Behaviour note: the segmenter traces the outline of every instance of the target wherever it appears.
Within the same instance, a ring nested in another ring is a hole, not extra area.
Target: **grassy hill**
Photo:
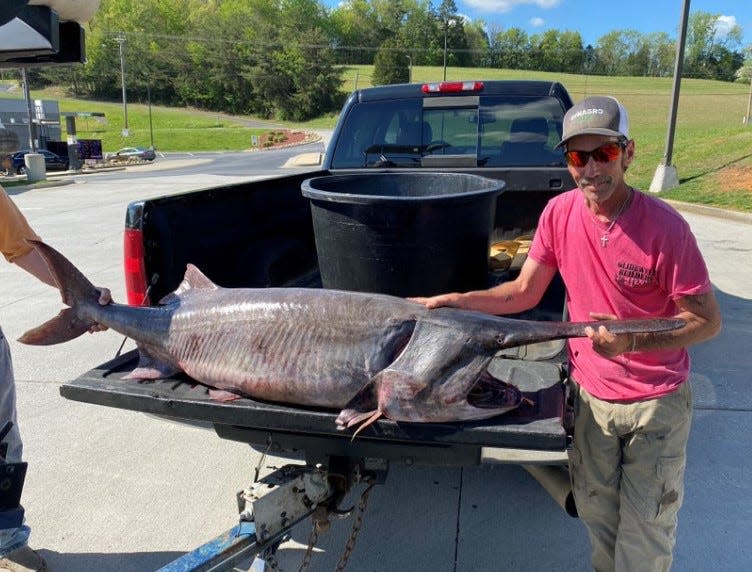
[[[681,183],[680,187],[662,194],[666,198],[752,212],[752,125],[742,124],[749,100],[749,86],[716,81],[684,79],[681,84],[672,162],[677,169]],[[250,148],[251,135],[259,135],[268,129],[247,127],[240,118],[232,118],[219,114],[187,109],[152,107],[150,131],[148,107],[134,102],[127,104],[130,135],[126,140],[120,134],[123,124],[122,104],[69,99],[58,90],[32,93],[35,98],[59,99],[61,111],[99,111],[105,113],[106,121],[100,123],[93,119],[78,119],[79,138],[100,138],[108,151],[127,145],[149,146],[152,138],[159,150],[236,150]],[[631,184],[642,189],[647,189],[665,152],[672,87],[672,78],[610,77],[510,70],[447,68],[447,79],[544,79],[561,81],[577,101],[586,95],[603,94],[617,96],[628,109],[631,121],[631,136],[636,140],[637,154],[628,177]],[[372,66],[349,66],[344,69],[343,91],[369,86]],[[412,71],[413,82],[440,81],[444,75],[441,67],[415,67]],[[337,121],[334,114],[300,125],[288,127],[331,129]],[[0,93],[0,97],[22,97],[19,91],[13,93]]]

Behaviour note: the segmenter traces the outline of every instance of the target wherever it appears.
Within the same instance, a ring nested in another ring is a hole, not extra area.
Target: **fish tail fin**
[[[96,323],[94,319],[86,319],[81,316],[80,307],[87,304],[98,304],[99,292],[87,278],[66,258],[60,253],[45,243],[35,240],[29,240],[45,262],[61,294],[62,300],[69,308],[62,311],[55,317],[40,326],[29,331],[19,338],[20,342],[32,345],[48,345],[60,343],[74,339],[89,330],[92,325]]]
[[[58,315],[39,326],[24,333],[17,341],[29,345],[52,345],[72,340],[81,335],[89,330],[91,323],[80,319],[72,308],[68,308],[61,311]]]

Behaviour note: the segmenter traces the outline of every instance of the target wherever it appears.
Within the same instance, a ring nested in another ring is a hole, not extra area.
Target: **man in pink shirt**
[[[516,279],[487,290],[446,294],[417,300],[429,307],[450,306],[496,314],[513,314],[536,306],[558,270],[566,287],[569,318],[574,320],[676,316],[685,320],[685,327],[670,332],[614,335],[603,327],[584,338],[569,340],[570,377],[576,398],[573,446],[569,454],[574,496],[580,517],[587,526],[592,546],[591,561],[594,571],[667,571],[671,565],[678,513],[683,497],[683,479],[692,408],[687,347],[715,336],[721,328],[720,311],[709,280],[707,269],[688,225],[676,211],[659,200],[635,190],[625,182],[625,173],[634,158],[635,142],[629,138],[627,110],[613,97],[589,97],[572,107],[564,116],[562,145],[565,149],[568,167],[577,187],[552,199],[542,213],[528,257]]]

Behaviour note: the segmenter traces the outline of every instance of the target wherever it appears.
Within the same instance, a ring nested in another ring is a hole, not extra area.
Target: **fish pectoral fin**
[[[212,399],[219,402],[225,402],[223,403],[234,401],[241,398],[241,396],[235,393],[226,390],[214,389],[209,389],[208,393],[211,398]]]
[[[72,308],[65,308],[58,315],[39,326],[23,334],[18,340],[19,342],[30,345],[49,345],[61,343],[71,340],[87,332],[94,322],[87,322],[80,319]]]
[[[337,430],[344,430],[360,423],[360,424],[353,434],[351,440],[352,440],[364,429],[382,417],[383,413],[380,409],[354,414],[351,412],[345,415],[348,420],[341,419],[346,412],[344,409],[337,418]]]
[[[358,422],[357,418],[370,415],[378,408],[376,393],[376,384],[373,378],[355,394],[346,404],[337,417],[336,422],[338,430],[343,430]],[[351,422],[354,418],[356,420]]]
[[[178,373],[178,370],[166,368],[162,369],[155,367],[137,367],[122,379],[137,380],[155,380],[167,378],[176,373]]]
[[[136,368],[123,378],[125,379],[142,380],[150,380],[163,379],[171,376],[179,372],[179,369],[169,364],[163,362],[151,356],[146,348],[138,343],[139,355],[139,361]]]

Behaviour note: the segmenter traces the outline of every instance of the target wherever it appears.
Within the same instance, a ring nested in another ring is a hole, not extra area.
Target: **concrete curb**
[[[752,214],[721,209],[719,208],[679,201],[662,199],[669,204],[679,211],[706,216],[748,224],[752,224]]]
[[[312,152],[310,153],[303,153],[290,158],[283,164],[283,168],[320,166],[323,161],[323,153],[317,152]]]
[[[75,179],[69,179],[46,180],[30,183],[27,185],[15,185],[11,187],[3,187],[8,194],[11,195],[17,191],[22,192],[35,189],[54,188],[54,187],[70,185],[75,183]]]

